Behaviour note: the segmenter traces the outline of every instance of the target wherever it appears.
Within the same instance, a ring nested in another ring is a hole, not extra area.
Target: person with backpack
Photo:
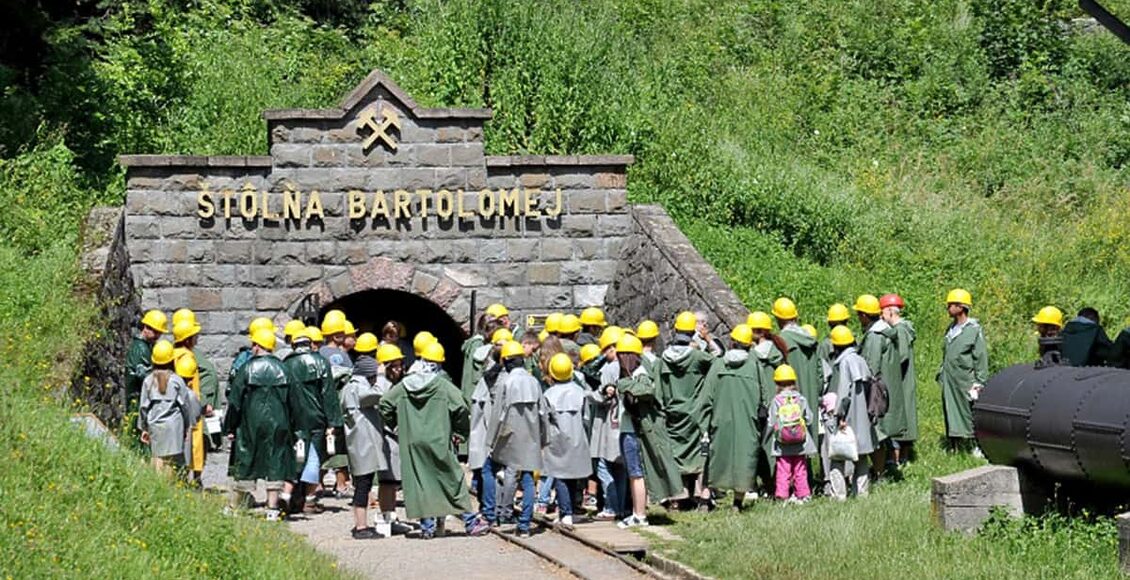
[[[773,454],[776,465],[776,476],[775,497],[779,500],[790,500],[805,501],[811,496],[806,457],[816,453],[815,442],[808,429],[813,422],[813,414],[805,398],[797,389],[797,373],[789,364],[783,364],[774,371],[774,381],[778,389],[769,408],[769,427],[773,435]],[[790,486],[793,493],[790,497]]]
[[[753,333],[748,325],[740,324],[731,331],[731,348],[715,361],[704,382],[703,390],[702,421],[710,441],[705,470],[705,477],[708,489],[733,490],[733,509],[740,512],[746,492],[756,489],[758,451],[761,434],[758,424],[758,411],[763,404],[756,365],[751,363],[750,348],[753,342]]]
[[[887,435],[890,455],[887,459],[887,467],[898,469],[906,462],[918,437],[917,409],[916,405],[917,395],[914,354],[916,334],[910,321],[901,316],[906,304],[898,294],[887,294],[880,298],[883,321],[888,327],[881,331],[890,342],[887,354],[883,359],[881,373],[889,394],[889,408],[880,421],[880,426]]]
[[[878,298],[870,294],[859,295],[853,307],[859,320],[861,338],[858,348],[859,353],[867,363],[872,376],[881,378],[885,381],[888,372],[902,374],[897,367],[897,353],[892,347],[892,342],[888,335],[890,327],[882,318],[882,308]],[[881,422],[876,425],[877,440],[872,465],[877,479],[882,476],[885,466],[888,434],[884,431]]]
[[[833,370],[824,405],[826,411],[825,430],[830,434],[827,440],[829,448],[825,451],[829,458],[830,495],[840,501],[845,501],[849,493],[848,482],[851,481],[851,491],[857,496],[866,496],[869,492],[869,455],[874,451],[876,438],[873,422],[869,410],[869,390],[871,386],[872,376],[866,362],[857,352],[855,339],[850,329],[843,325],[833,328],[830,336],[833,347]],[[835,451],[831,441],[833,437],[849,438],[853,440],[855,453],[851,456],[838,455]]]
[[[823,389],[823,381],[821,364],[818,353],[819,347],[814,328],[811,332],[800,325],[797,320],[799,315],[796,305],[791,299],[783,297],[775,301],[772,308],[772,313],[779,329],[779,335],[785,343],[788,349],[785,353],[786,363],[792,367],[797,375],[797,389],[808,403],[810,413],[815,417],[818,410],[816,406]],[[817,421],[808,421],[809,438],[816,442],[819,434]]]

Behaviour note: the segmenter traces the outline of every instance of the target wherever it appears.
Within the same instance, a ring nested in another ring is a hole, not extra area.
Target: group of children
[[[249,327],[250,346],[233,363],[222,430],[231,442],[232,507],[237,507],[256,480],[267,481],[269,520],[303,503],[305,512],[321,511],[315,498],[332,455],[347,456],[353,484],[354,538],[366,539],[409,530],[394,514],[397,492],[402,492],[407,517],[418,521],[422,538],[441,535],[445,516],[459,514],[469,535],[481,535],[499,523],[515,521],[518,535],[529,535],[532,518],[556,496],[558,525],[569,527],[589,509],[597,520],[618,520],[620,527],[647,526],[646,507],[650,500],[674,509],[712,509],[719,494],[731,490],[734,510],[753,492],[802,503],[811,496],[818,464],[829,495],[867,494],[868,456],[880,446],[879,418],[871,407],[872,374],[849,329],[829,314],[830,338],[818,345],[815,328],[797,325],[796,306],[782,298],[773,307],[779,333],[768,313],[754,312],[730,332],[728,346],[712,336],[703,313],[680,312],[661,351],[659,325],[646,319],[633,328],[609,325],[600,309],[548,316],[540,333],[514,328],[505,305],[493,304],[477,319],[476,333],[463,344],[463,374],[457,382],[443,369],[447,359],[443,345],[426,330],[415,335],[407,358],[403,325],[389,321],[379,334],[358,333],[341,311],[328,311],[319,329],[293,320],[284,329],[286,344],[276,350],[276,328],[271,320],[259,317]],[[180,462],[202,411],[198,396],[187,385],[200,374],[172,355],[173,344],[151,339],[150,367],[141,390],[139,425],[157,460]],[[382,513],[367,517],[374,485]],[[153,310],[141,322],[149,330],[156,315]],[[472,511],[471,494],[478,497],[479,511]],[[332,443],[339,428],[345,440]],[[379,534],[373,523],[389,526]]]

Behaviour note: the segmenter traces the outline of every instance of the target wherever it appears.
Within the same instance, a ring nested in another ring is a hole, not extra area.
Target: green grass
[[[335,577],[336,565],[282,526],[242,517],[229,518],[221,515],[222,499],[194,492],[154,471],[131,451],[115,452],[68,425],[70,414],[68,402],[56,399],[69,377],[65,369],[73,353],[66,353],[96,326],[91,307],[67,293],[76,275],[72,245],[63,241],[31,259],[9,248],[0,248],[0,350],[5,364],[0,370],[0,453],[5,467],[0,471],[0,578],[77,577],[187,577],[240,578]]]

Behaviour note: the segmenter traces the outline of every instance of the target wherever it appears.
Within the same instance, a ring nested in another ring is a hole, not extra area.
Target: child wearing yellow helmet
[[[554,480],[560,514],[558,525],[569,530],[573,524],[573,499],[592,472],[592,467],[583,411],[587,403],[585,392],[579,384],[573,380],[573,361],[566,353],[558,353],[550,360],[549,369],[553,384],[542,396],[542,411],[544,432],[542,454],[544,462],[543,473]]]
[[[145,378],[141,387],[138,421],[141,442],[149,446],[153,465],[163,471],[184,463],[186,434],[199,417],[200,411],[199,399],[188,387],[183,378],[175,372],[174,349],[173,344],[165,340],[160,340],[153,346],[151,358],[152,369]],[[187,361],[182,364],[185,373],[189,371]]]

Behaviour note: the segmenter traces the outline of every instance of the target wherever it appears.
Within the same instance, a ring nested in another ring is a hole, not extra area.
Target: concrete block
[[[1115,518],[1118,530],[1118,549],[1119,565],[1120,571],[1124,574],[1130,574],[1130,512],[1120,514]]]
[[[1010,514],[1018,517],[1024,514],[1019,472],[1013,467],[990,465],[976,468],[950,475],[932,479],[932,512],[938,524],[947,531],[976,532],[997,506],[1003,508]]]

